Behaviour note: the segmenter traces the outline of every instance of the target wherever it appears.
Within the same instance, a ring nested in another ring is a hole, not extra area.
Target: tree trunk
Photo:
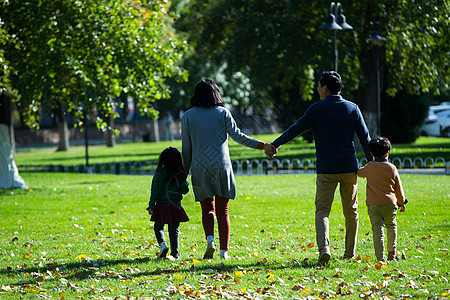
[[[11,104],[12,95],[8,94],[1,94],[0,97],[0,189],[6,189],[19,188],[28,189],[28,188],[24,181],[20,176],[14,160],[13,142],[14,136],[10,134],[13,133],[12,127]]]
[[[159,142],[160,140],[159,131],[159,127],[158,120],[156,119],[152,119],[151,118],[150,123],[149,142]]]
[[[63,103],[59,100],[57,104],[58,105],[57,110],[56,108],[55,113],[58,125],[59,137],[59,142],[57,151],[68,151],[69,149],[69,132],[67,118],[64,107]]]
[[[359,57],[361,69],[364,76],[364,80],[365,84],[361,84],[357,92],[356,102],[360,108],[369,131],[371,137],[375,136],[378,132],[377,117],[377,97],[376,74],[376,61],[375,50],[373,47],[370,49],[363,49]],[[380,96],[381,98],[383,87],[383,82],[385,66],[385,48],[383,45],[379,50],[379,63],[380,85]]]
[[[114,132],[114,119],[108,114],[109,115],[105,117],[105,120],[107,124],[106,135],[106,141],[107,147],[114,147],[116,144],[116,140]]]

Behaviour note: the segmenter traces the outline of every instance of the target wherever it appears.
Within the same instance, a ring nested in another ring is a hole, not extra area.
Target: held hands
[[[264,146],[264,151],[266,156],[270,159],[274,157],[277,153],[277,148],[271,144],[269,143],[265,143]]]
[[[148,214],[152,215],[153,214],[153,210],[150,208],[147,209]]]
[[[405,212],[406,208],[407,207],[405,207],[408,202],[409,202],[408,199],[405,198],[404,200],[404,204],[402,205],[398,205],[400,213],[401,212]]]

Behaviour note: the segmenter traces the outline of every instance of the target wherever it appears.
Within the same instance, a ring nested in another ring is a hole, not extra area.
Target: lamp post
[[[377,135],[381,137],[381,125],[380,96],[380,67],[379,48],[385,43],[386,39],[380,35],[379,28],[379,24],[380,23],[376,22],[373,31],[371,35],[367,40],[369,42],[373,45],[375,52],[375,58],[376,80],[376,90],[377,112]]]
[[[344,15],[342,14],[343,10],[340,3],[331,2],[330,9],[330,13],[325,19],[325,24],[319,27],[319,29],[323,29],[334,30],[334,57],[335,59],[334,64],[334,68],[337,73],[338,70],[338,60],[337,37],[337,31],[344,29],[353,29],[353,27],[348,24]],[[333,13],[334,10],[334,15]]]
[[[87,110],[84,106],[83,111],[83,119],[84,127],[85,145],[85,162],[86,169],[85,173],[91,173],[91,169],[89,165],[88,143],[88,131],[87,120],[88,122],[87,115]]]

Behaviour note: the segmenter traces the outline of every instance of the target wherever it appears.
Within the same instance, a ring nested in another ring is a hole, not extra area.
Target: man
[[[363,148],[368,161],[372,161],[372,157],[368,148],[369,136],[368,130],[361,113],[357,105],[344,99],[340,95],[342,84],[340,75],[333,71],[324,71],[318,85],[317,90],[322,101],[311,105],[302,117],[300,118],[272,143],[274,147],[273,152],[267,151],[266,155],[270,158],[277,153],[276,148],[288,142],[309,129],[313,130],[316,149],[316,194],[315,203],[316,209],[315,216],[316,238],[319,251],[319,263],[326,263],[330,258],[329,223],[328,219],[337,185],[339,184],[346,229],[344,258],[352,258],[355,254],[358,227],[357,198],[357,177],[358,163],[355,153],[356,153],[353,141],[355,131]]]

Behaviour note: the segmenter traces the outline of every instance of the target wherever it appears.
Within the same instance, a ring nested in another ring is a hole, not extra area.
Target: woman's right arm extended
[[[255,149],[262,149],[264,148],[264,144],[259,144],[263,142],[261,142],[244,134],[238,127],[233,117],[230,112],[226,109],[225,122],[226,126],[226,130],[229,136],[236,142],[244,146]]]

